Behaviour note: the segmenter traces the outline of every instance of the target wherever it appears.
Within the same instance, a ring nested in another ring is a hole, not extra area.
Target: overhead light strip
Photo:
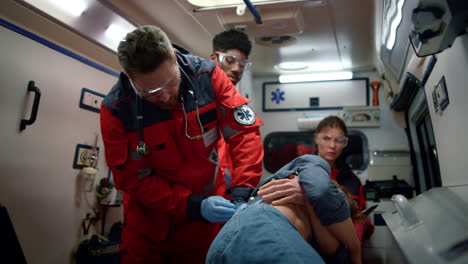
[[[339,80],[343,80],[352,79],[354,74],[350,71],[342,71],[340,72],[332,72],[316,73],[306,74],[284,75],[280,75],[279,78],[279,82],[282,83],[306,82],[312,81],[316,81]]]
[[[397,29],[400,24],[402,20],[402,8],[404,4],[405,0],[399,0],[397,5],[397,9],[396,10],[397,14],[391,22],[390,35],[386,44],[386,48],[389,50],[392,50],[395,44],[396,40],[396,34]]]
[[[276,4],[295,3],[299,3],[304,2],[304,5],[309,6],[321,6],[325,4],[323,0],[286,0],[282,1],[266,1],[260,2],[252,1],[252,3],[256,6],[271,5]],[[245,5],[243,1],[241,1],[237,4],[227,4],[223,5],[223,4],[211,6],[195,8],[192,12],[200,12],[216,10],[235,8],[239,7],[237,6]],[[197,6],[192,2],[190,3],[195,6]]]
[[[49,0],[50,4],[51,3],[62,10],[70,14],[75,17],[79,17],[87,8],[87,3],[81,0],[70,0],[66,1],[60,0]]]

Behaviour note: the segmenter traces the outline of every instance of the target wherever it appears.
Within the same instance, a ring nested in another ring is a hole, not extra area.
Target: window
[[[412,149],[415,167],[413,172],[415,184],[416,193],[419,194],[434,187],[439,187],[442,185],[441,180],[437,151],[432,124],[424,91],[424,89],[420,89],[408,113],[410,140],[410,144]]]
[[[316,150],[314,139],[314,131],[302,131],[300,132],[275,132],[267,135],[264,141],[264,151],[265,149],[264,165],[265,169],[271,173],[275,172],[283,166],[295,158],[305,154],[313,154]],[[367,137],[362,132],[355,130],[348,130],[348,134],[349,142],[341,154],[340,159],[344,159],[347,164],[354,170],[364,170],[367,168],[369,160]]]

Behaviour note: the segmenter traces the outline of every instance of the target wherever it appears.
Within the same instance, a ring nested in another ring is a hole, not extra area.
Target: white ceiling
[[[237,16],[235,8],[217,10],[194,12],[194,6],[184,0],[104,0],[140,25],[154,24],[166,31],[173,42],[186,48],[196,55],[206,58],[211,54],[211,39],[228,26],[245,27],[245,31],[254,43],[250,58],[253,63],[252,69],[253,75],[277,75],[281,73],[297,73],[292,71],[282,72],[273,66],[279,63],[284,62],[299,62],[306,63],[309,67],[299,72],[310,72],[338,70],[348,70],[359,71],[373,69],[374,59],[374,10],[378,10],[381,0],[339,0],[303,1],[256,6],[263,20],[264,25],[256,25],[252,14],[247,10],[243,16]],[[298,40],[289,46],[277,47],[267,47],[255,43],[255,37],[264,36],[282,35],[287,32]],[[373,5],[377,2],[377,8]]]

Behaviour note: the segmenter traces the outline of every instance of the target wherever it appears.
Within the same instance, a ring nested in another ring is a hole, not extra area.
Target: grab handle
[[[38,110],[40,101],[41,93],[40,88],[36,87],[34,81],[29,81],[27,91],[30,92],[34,92],[35,94],[33,105],[31,113],[29,120],[23,119],[21,120],[20,127],[20,131],[22,131],[27,128],[25,127],[28,125],[32,125],[36,120]]]
[[[403,195],[399,194],[396,194],[392,196],[391,200],[396,208],[401,218],[403,225],[409,229],[411,229],[421,223],[421,222],[418,218],[414,209],[408,201]]]
[[[263,24],[262,19],[261,21],[261,16],[255,7],[250,0],[244,0],[244,2],[254,17],[256,24]]]

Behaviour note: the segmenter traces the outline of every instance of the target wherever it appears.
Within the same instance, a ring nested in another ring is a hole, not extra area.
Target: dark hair
[[[166,34],[159,27],[147,25],[138,28],[127,34],[125,38],[119,43],[117,55],[119,62],[123,69],[128,75],[132,76],[136,73],[148,73],[153,71],[168,59],[173,59],[174,54],[173,51],[174,50]]]
[[[329,116],[320,121],[315,131],[315,133],[316,135],[321,132],[324,128],[338,128],[342,130],[346,137],[348,134],[346,125],[342,119],[336,116]]]
[[[218,51],[224,52],[230,49],[236,49],[242,52],[248,57],[252,48],[252,45],[247,35],[243,32],[237,30],[231,29],[232,30],[227,30],[220,33],[216,35],[213,39],[213,52]]]

